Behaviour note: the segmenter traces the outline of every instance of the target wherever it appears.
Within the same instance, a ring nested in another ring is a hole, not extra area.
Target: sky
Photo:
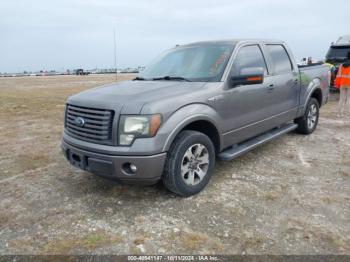
[[[117,68],[144,66],[160,53],[179,44],[205,40],[247,38],[263,38],[283,40],[288,43],[297,59],[308,56],[318,59],[323,59],[331,42],[336,41],[340,35],[350,34],[350,0],[331,1],[327,0],[295,0],[291,1],[275,0],[247,0],[243,1],[229,0],[90,0],[30,0],[0,0],[0,72],[14,72],[48,70],[61,70],[79,68],[91,69],[96,68],[114,68],[113,27],[116,31],[117,55]]]

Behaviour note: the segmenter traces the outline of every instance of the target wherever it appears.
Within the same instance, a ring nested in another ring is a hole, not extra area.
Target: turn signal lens
[[[159,114],[155,114],[157,115],[152,115],[150,121],[149,132],[150,136],[155,136],[161,124],[161,115]]]
[[[260,77],[251,77],[247,78],[247,81],[260,81],[263,79]]]

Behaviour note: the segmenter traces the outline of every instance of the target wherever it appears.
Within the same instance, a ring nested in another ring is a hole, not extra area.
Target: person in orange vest
[[[340,89],[339,111],[339,116],[342,117],[344,116],[344,112],[347,107],[348,111],[350,117],[350,52],[348,52],[346,61],[341,65],[340,65],[335,81],[335,86]]]

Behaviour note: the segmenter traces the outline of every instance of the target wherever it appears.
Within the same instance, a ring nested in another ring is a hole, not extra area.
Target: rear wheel
[[[185,130],[180,133],[174,141],[169,150],[167,159],[164,170],[163,178],[163,182],[166,188],[175,193],[182,196],[190,196],[199,193],[208,183],[214,168],[215,162],[215,152],[213,144],[208,136],[196,131]]]
[[[295,123],[298,124],[298,128],[295,130],[299,133],[304,134],[311,134],[316,128],[318,123],[319,115],[319,105],[318,101],[314,98],[311,98],[308,103],[304,114],[302,117],[295,119]]]

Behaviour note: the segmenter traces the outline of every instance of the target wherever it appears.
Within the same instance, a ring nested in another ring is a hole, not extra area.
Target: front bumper
[[[71,145],[64,140],[62,140],[61,147],[65,157],[72,165],[81,169],[106,178],[125,183],[132,184],[138,184],[147,185],[154,184],[160,180],[166,158],[166,153],[147,156],[139,156],[111,155],[97,153],[79,148]],[[131,172],[128,167],[131,163],[137,167],[136,172]]]

